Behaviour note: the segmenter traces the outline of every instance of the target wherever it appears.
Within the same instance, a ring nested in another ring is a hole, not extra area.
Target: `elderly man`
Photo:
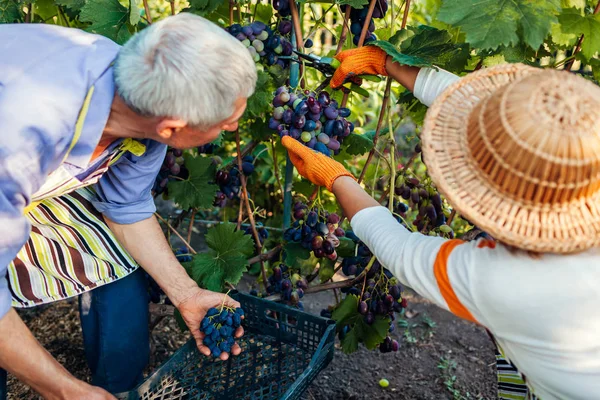
[[[256,84],[256,68],[246,48],[222,29],[199,16],[182,14],[164,19],[138,33],[122,47],[105,38],[76,30],[38,24],[0,25],[0,247],[0,367],[13,374],[48,399],[114,398],[108,393],[130,390],[139,380],[148,358],[148,316],[145,278],[138,265],[156,280],[182,315],[204,354],[209,351],[201,345],[199,324],[208,308],[221,304],[224,295],[202,290],[190,279],[173,254],[155,218],[151,188],[165,156],[167,145],[182,149],[198,146],[214,140],[222,130],[235,130]],[[29,307],[78,295],[86,356],[93,375],[92,386],[74,378],[41,347],[11,307]],[[6,373],[2,371],[0,394],[6,391]],[[227,297],[230,306],[238,303]],[[239,345],[231,353],[239,354]]]

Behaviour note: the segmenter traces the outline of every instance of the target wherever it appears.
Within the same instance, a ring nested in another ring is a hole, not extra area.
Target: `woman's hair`
[[[133,36],[121,49],[117,57],[114,70],[117,92],[126,104],[141,115],[182,119],[192,126],[206,128],[216,125],[231,116],[235,109],[234,103],[239,97],[247,98],[254,92],[257,76],[254,61],[245,46],[223,29],[202,17],[188,13],[181,13],[164,19],[151,25]]]

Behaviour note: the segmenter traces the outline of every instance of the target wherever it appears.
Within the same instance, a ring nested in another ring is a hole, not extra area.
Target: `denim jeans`
[[[101,387],[110,392],[115,393],[131,390],[141,381],[143,371],[149,359],[148,301],[147,284],[143,269],[137,271],[119,280],[87,292],[79,296],[79,308],[86,358],[92,374],[92,384]],[[6,398],[6,373],[0,369],[0,400]]]

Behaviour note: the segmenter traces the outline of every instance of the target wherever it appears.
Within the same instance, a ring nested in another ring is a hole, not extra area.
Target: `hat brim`
[[[467,143],[467,131],[470,114],[479,102],[485,99],[498,89],[531,74],[540,73],[540,69],[520,64],[507,64],[474,72],[454,83],[438,97],[428,111],[421,136],[423,156],[430,176],[439,190],[456,210],[483,230],[502,242],[518,248],[541,253],[570,253],[582,251],[600,245],[600,191],[591,197],[546,208],[536,204],[527,204],[505,195],[494,186],[476,164]]]

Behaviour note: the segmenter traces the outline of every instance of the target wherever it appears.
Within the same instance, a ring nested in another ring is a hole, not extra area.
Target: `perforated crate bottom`
[[[245,399],[279,399],[309,365],[312,354],[293,345],[277,342],[273,337],[247,333],[239,342],[243,350],[241,354],[226,361],[215,361],[205,357],[196,350],[188,351],[186,355],[170,374],[164,376],[145,391],[141,390],[146,384],[139,388],[140,399],[146,400],[213,399]],[[183,353],[185,347],[195,344],[190,342],[179,351]],[[210,364],[209,368],[202,367]]]

